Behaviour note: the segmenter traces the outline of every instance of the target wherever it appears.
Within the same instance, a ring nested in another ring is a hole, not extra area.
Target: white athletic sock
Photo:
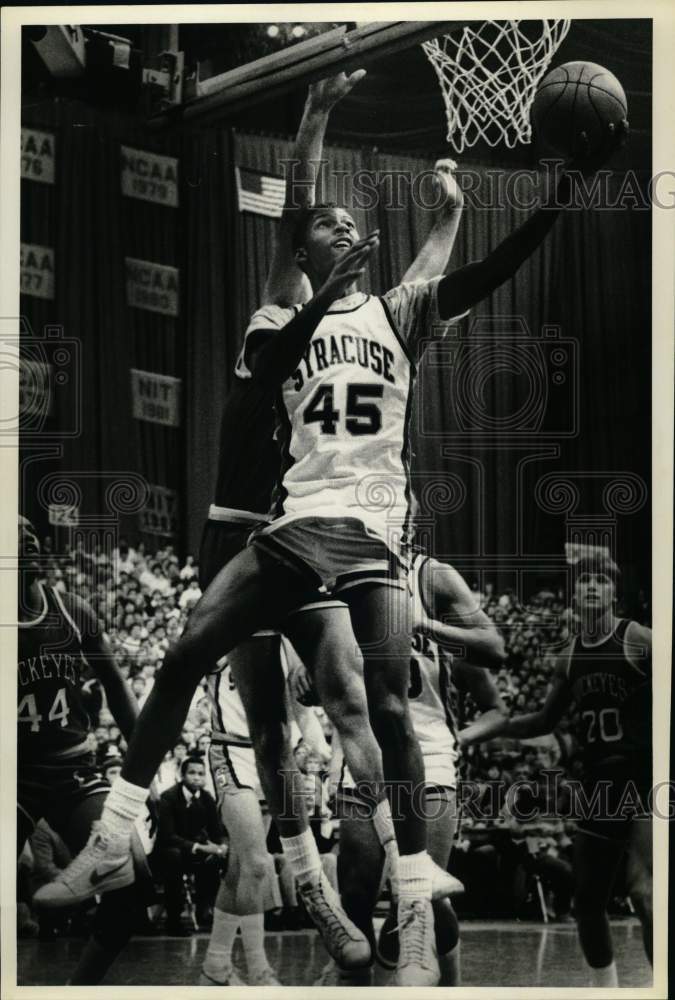
[[[319,881],[322,871],[321,861],[316,842],[309,827],[302,833],[292,837],[280,837],[284,855],[288,860],[294,875],[300,884],[315,884]]]
[[[219,972],[231,965],[232,951],[238,928],[245,918],[238,915],[228,913],[214,908],[213,924],[203,966],[206,971]]]
[[[373,816],[373,824],[380,843],[384,850],[391,874],[395,877],[398,860],[398,849],[393,821],[388,800],[386,798],[379,801]]]
[[[608,966],[601,968],[597,968],[589,967],[591,979],[591,985],[594,987],[618,987],[618,975],[615,961],[612,961]]]
[[[135,821],[142,812],[148,796],[148,789],[137,786],[119,777],[115,782],[108,795],[102,813],[101,820],[103,825],[112,837],[129,837]]]
[[[429,865],[429,857],[426,851],[410,855],[399,855],[397,873],[399,899],[431,899],[432,888]]]
[[[242,942],[245,953],[248,973],[250,978],[254,978],[263,972],[269,965],[264,946],[264,917],[262,913],[255,914],[244,915],[239,918],[241,929]]]

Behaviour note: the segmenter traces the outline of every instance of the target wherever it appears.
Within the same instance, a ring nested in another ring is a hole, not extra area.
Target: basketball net
[[[447,138],[459,154],[481,139],[493,147],[502,141],[511,149],[517,142],[530,143],[532,134],[529,112],[538,85],[557,49],[569,31],[570,20],[479,22],[474,28],[467,25],[460,31],[423,43],[423,48],[437,75],[445,104],[447,119]]]

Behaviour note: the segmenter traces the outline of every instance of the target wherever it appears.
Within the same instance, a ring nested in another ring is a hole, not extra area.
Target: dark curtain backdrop
[[[66,421],[65,409],[71,408],[76,392],[81,398],[81,419],[75,435],[62,440],[62,456],[49,462],[31,461],[20,502],[42,523],[45,515],[38,502],[39,483],[52,471],[63,470],[82,494],[81,513],[89,519],[111,514],[109,487],[125,482],[125,473],[140,474],[150,483],[182,492],[185,478],[183,430],[144,422],[132,417],[130,368],[180,377],[183,373],[185,345],[182,319],[126,306],[125,256],[181,267],[179,213],[174,209],[122,196],[120,182],[120,144],[177,155],[177,144],[166,136],[157,142],[124,118],[113,114],[103,116],[79,104],[58,101],[32,107],[24,115],[23,125],[52,132],[56,138],[56,185],[22,181],[21,240],[55,248],[55,298],[51,302],[23,294],[20,306],[36,337],[42,336],[46,324],[61,325],[64,337],[78,341],[80,368],[70,372],[65,404],[58,403],[62,393],[56,391],[56,411],[49,428],[55,430]],[[135,500],[118,492],[114,505],[121,517],[121,531],[139,537],[139,516],[124,512]]]
[[[57,133],[57,186],[23,182],[22,240],[56,248],[56,301],[22,297],[22,310],[38,334],[46,323],[59,323],[82,343],[84,420],[79,437],[64,442],[61,469],[140,471],[147,480],[179,491],[182,500],[180,545],[195,552],[214,483],[220,413],[249,315],[259,306],[278,221],[237,211],[234,164],[278,174],[292,147],[287,140],[215,129],[184,137],[152,136],[130,121],[59,102],[25,110],[24,124]],[[414,411],[414,474],[425,534],[433,521],[435,549],[465,568],[487,572],[507,584],[516,562],[531,586],[561,550],[572,525],[602,512],[608,500],[607,476],[626,472],[650,482],[650,217],[648,211],[619,210],[563,212],[546,244],[500,289],[428,352],[421,365]],[[432,213],[416,207],[404,182],[400,206],[383,196],[353,210],[361,232],[380,227],[382,246],[367,275],[366,290],[379,293],[398,282],[432,225]],[[180,208],[176,210],[120,195],[119,143],[180,157]],[[125,254],[181,268],[181,314],[178,320],[125,306]],[[132,419],[129,374],[131,366],[184,379],[183,427],[177,431]],[[493,210],[467,205],[450,267],[483,257],[527,216],[511,206]],[[649,523],[639,498],[616,500],[615,490],[608,515],[630,577],[645,582],[649,573]],[[368,172],[416,176],[432,162],[373,150],[328,147],[331,167],[347,179]],[[84,509],[102,510],[105,485],[95,479],[86,483]],[[30,498],[48,463],[45,459],[28,475],[23,495]],[[572,483],[562,493],[549,480],[554,473]],[[342,194],[328,177],[321,197]],[[126,531],[138,537],[137,515],[126,519]],[[516,416],[530,405],[531,415],[524,423]],[[475,167],[487,184],[487,166]]]

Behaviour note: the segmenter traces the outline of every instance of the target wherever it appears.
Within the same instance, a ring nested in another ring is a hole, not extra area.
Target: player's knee
[[[341,737],[348,737],[362,730],[368,719],[368,711],[366,702],[356,685],[347,685],[338,697],[331,699],[329,703],[324,703],[324,707],[331,722]]]
[[[269,855],[265,852],[259,850],[255,850],[246,854],[241,860],[242,869],[246,874],[250,880],[261,883],[269,876]]]
[[[388,732],[395,730],[400,733],[412,733],[412,727],[406,702],[404,697],[395,692],[387,691],[380,694],[371,706],[371,716],[373,727],[381,731]]]

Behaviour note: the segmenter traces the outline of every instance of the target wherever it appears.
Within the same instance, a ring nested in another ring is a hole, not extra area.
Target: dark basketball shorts
[[[271,555],[280,562],[301,574],[318,589],[326,590],[335,596],[361,585],[375,583],[405,592],[406,559],[397,546],[391,547],[358,516],[331,517],[290,514],[257,526],[251,538],[251,543]]]
[[[199,558],[199,573],[200,587],[203,592],[220,571],[247,546],[251,534],[257,526],[263,526],[267,521],[263,518],[258,521],[245,515],[239,521],[234,513],[227,520],[226,509],[212,506],[206,523],[203,530]],[[326,609],[330,607],[347,608],[344,603],[334,598],[308,581],[306,596],[289,616],[312,610]],[[264,629],[255,633],[255,636],[267,636],[277,634],[276,630]]]
[[[24,818],[31,821],[33,828],[42,817],[58,832],[66,825],[67,819],[77,805],[90,796],[108,794],[110,786],[97,770],[93,753],[85,751],[72,757],[48,763],[32,763],[19,761],[18,769],[17,796],[18,807]]]
[[[579,831],[595,836],[621,841],[628,839],[633,820],[651,817],[651,800],[652,772],[650,760],[638,761],[618,761],[593,766],[587,770],[582,783],[582,793],[574,802],[574,813]]]

